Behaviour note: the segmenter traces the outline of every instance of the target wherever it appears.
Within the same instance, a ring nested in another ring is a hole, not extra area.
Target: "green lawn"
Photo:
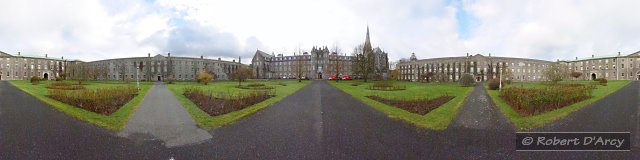
[[[65,103],[46,97],[47,93],[47,84],[55,82],[56,81],[42,81],[37,85],[33,85],[28,81],[19,80],[17,81],[10,81],[11,84],[42,101],[62,112],[73,117],[110,130],[113,131],[118,131],[122,129],[144,98],[147,92],[150,88],[152,84],[151,82],[141,82],[140,85],[141,90],[139,94],[117,111],[108,116],[99,114],[69,105]],[[135,82],[127,84],[123,82],[115,81],[103,81],[97,82],[87,81],[83,83],[87,89],[94,89],[106,87],[112,87],[126,85],[131,85],[135,86]],[[78,83],[74,81],[66,81],[70,83]]]
[[[243,85],[256,82],[263,83],[276,89],[276,96],[254,105],[248,107],[241,110],[217,116],[211,116],[203,111],[187,98],[183,94],[183,89],[186,87],[198,87],[199,89],[236,93],[241,92],[246,92],[249,90],[234,88],[239,82],[229,81],[219,81],[210,83],[207,85],[200,84],[193,82],[177,82],[174,84],[165,84],[173,93],[180,102],[196,121],[201,128],[208,129],[216,128],[236,121],[242,118],[250,115],[281,100],[310,83],[310,81],[303,81],[299,83],[297,80],[277,80],[273,81],[256,81],[242,82]],[[278,85],[283,82],[286,86]]]
[[[499,92],[495,90],[488,90],[489,95],[504,114],[519,130],[527,130],[533,128],[542,126],[546,124],[562,118],[578,110],[595,102],[620,89],[629,84],[631,81],[618,81],[610,80],[607,86],[596,85],[598,86],[593,92],[593,97],[583,101],[549,112],[537,115],[524,117],[511,108],[512,107],[499,97]],[[520,82],[505,86],[508,87],[530,87],[534,88],[547,86],[545,84],[538,82]],[[587,84],[595,82],[593,81],[564,81],[560,83],[576,83]]]
[[[390,117],[400,119],[415,125],[421,127],[437,130],[445,130],[451,122],[452,122],[467,96],[471,91],[473,87],[463,87],[457,83],[422,83],[412,82],[390,81],[397,84],[406,86],[406,90],[394,91],[389,91],[369,90],[365,88],[372,83],[364,83],[361,81],[341,81],[337,83],[333,81],[328,82],[345,92],[376,109],[385,113]],[[434,110],[424,115],[415,114],[396,107],[390,106],[368,98],[364,96],[375,95],[387,98],[403,98],[407,99],[428,98],[430,99],[438,97],[445,94],[455,96],[455,98]],[[358,86],[352,86],[351,83],[362,83]]]

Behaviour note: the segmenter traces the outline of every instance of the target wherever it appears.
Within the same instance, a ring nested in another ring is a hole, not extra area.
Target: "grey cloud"
[[[202,56],[213,58],[220,57],[237,59],[238,56],[246,57],[250,57],[257,47],[262,47],[262,43],[257,38],[253,37],[247,39],[245,44],[242,44],[238,37],[231,33],[222,32],[211,26],[206,26],[194,21],[185,21],[185,23],[180,24],[171,29],[158,32],[147,39],[146,42],[151,44],[163,52],[170,52],[176,55],[197,57]]]

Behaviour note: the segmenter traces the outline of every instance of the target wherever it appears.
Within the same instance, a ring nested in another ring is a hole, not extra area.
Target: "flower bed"
[[[138,93],[138,90],[134,87],[130,86],[128,87],[120,87],[104,88],[93,90],[84,89],[80,90],[62,90],[56,89],[48,90],[48,94],[47,97],[63,102],[70,105],[74,106],[93,112],[105,115],[109,115],[116,111],[125,104],[135,97]]]
[[[595,88],[595,85],[572,84],[560,85],[541,88],[531,88],[513,87],[502,89],[500,92],[500,97],[522,115],[527,116],[544,113],[582,101],[591,97],[592,92]]]
[[[401,100],[395,99],[390,99],[384,98],[377,96],[366,96],[366,97],[379,102],[405,110],[409,112],[415,113],[417,114],[424,115],[455,98],[454,96],[445,95],[432,99],[426,99],[426,98],[410,100],[400,99]]]
[[[252,91],[248,93],[244,94],[235,94],[219,92],[209,92],[194,88],[185,88],[183,94],[197,106],[211,116],[223,115],[224,114],[240,110],[253,105],[261,102],[267,99],[275,96],[275,90],[272,89],[268,90],[260,90]]]
[[[406,88],[406,86],[401,86],[390,82],[386,82],[382,81],[380,82],[375,82],[367,87],[367,89],[372,90],[377,90],[390,91],[405,90]]]
[[[265,85],[266,84],[260,83],[250,83],[252,84],[244,85],[240,85],[236,86],[236,88],[245,89],[264,90],[274,89],[274,87]]]
[[[51,89],[71,90],[79,90],[84,89],[86,88],[82,85],[77,84],[73,84],[62,82],[53,82],[46,86],[46,88]]]

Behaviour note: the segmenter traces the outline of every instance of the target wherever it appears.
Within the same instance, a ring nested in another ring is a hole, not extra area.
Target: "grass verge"
[[[515,111],[512,107],[499,97],[499,92],[496,90],[487,90],[491,98],[503,113],[519,130],[526,130],[542,126],[546,124],[562,118],[601,99],[614,92],[624,87],[630,83],[630,81],[609,81],[607,86],[596,85],[598,86],[593,92],[592,97],[583,101],[545,113],[537,115],[524,117]],[[509,86],[528,87],[544,87],[544,85],[539,82],[532,82],[528,83],[524,82],[520,82]],[[594,81],[568,81],[563,83],[591,83]]]
[[[10,84],[46,103],[60,111],[66,114],[81,120],[107,129],[113,131],[120,131],[126,124],[146,95],[152,84],[151,82],[141,82],[139,94],[115,112],[108,116],[99,114],[76,107],[47,97],[47,88],[44,88],[50,83],[56,82],[54,81],[42,81],[37,85],[33,85],[28,81],[19,80],[15,81],[10,81]],[[135,83],[129,84],[121,82],[110,82],[106,83],[86,81],[83,83],[87,89],[93,89],[118,86],[123,85],[135,85]],[[73,84],[78,82],[69,82]]]
[[[202,110],[186,97],[183,95],[185,87],[197,87],[204,90],[211,90],[236,93],[239,92],[247,92],[247,90],[236,88],[239,83],[231,81],[214,82],[204,85],[193,82],[177,82],[174,84],[165,84],[173,93],[180,102],[196,121],[201,128],[206,129],[210,129],[217,128],[236,121],[242,118],[250,115],[275,103],[290,95],[310,83],[310,81],[303,81],[299,83],[297,80],[278,80],[274,81],[254,81],[256,82],[263,83],[268,86],[274,87],[276,91],[276,96],[256,104],[240,110],[217,116],[211,116]],[[247,82],[243,82],[243,85],[252,83],[252,81]]]
[[[392,91],[388,91],[370,90],[366,87],[373,83],[370,82],[366,83],[360,81],[342,81],[337,83],[329,80],[329,83],[365,103],[393,118],[400,119],[416,126],[436,130],[445,130],[451,122],[452,122],[467,96],[471,91],[473,87],[463,87],[456,83],[429,83],[403,82],[390,81],[393,83],[406,86],[406,90]],[[456,97],[432,111],[424,115],[415,114],[399,108],[387,105],[383,103],[367,98],[366,96],[375,95],[387,98],[398,98],[410,99],[427,98],[432,99],[446,94]],[[351,85],[354,83],[360,83],[360,85],[355,86]]]

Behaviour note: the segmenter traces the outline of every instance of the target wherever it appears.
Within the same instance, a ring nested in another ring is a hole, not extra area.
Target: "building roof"
[[[266,53],[260,50],[258,50],[257,49],[256,54],[259,54],[263,57],[272,57],[272,55]]]

